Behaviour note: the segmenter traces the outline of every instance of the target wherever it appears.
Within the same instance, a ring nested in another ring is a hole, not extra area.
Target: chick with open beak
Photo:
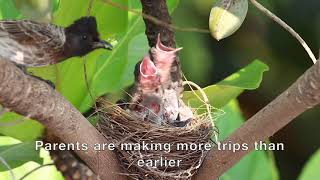
[[[163,86],[170,84],[171,80],[171,68],[174,61],[176,60],[178,52],[184,48],[180,47],[182,48],[174,48],[168,47],[162,44],[160,36],[160,34],[159,33],[157,40],[156,46],[151,48],[150,53],[151,56],[159,72],[160,76],[161,76],[160,81]]]

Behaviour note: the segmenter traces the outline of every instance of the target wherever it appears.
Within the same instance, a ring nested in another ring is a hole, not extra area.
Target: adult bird
[[[72,57],[83,56],[96,49],[102,48],[112,50],[112,45],[106,41],[100,39],[98,31],[95,17],[82,17],[66,28],[51,24],[47,24],[26,20],[6,20],[0,21],[0,55],[1,59],[8,60],[13,62],[20,66],[27,67],[34,67],[45,66],[58,63]]]

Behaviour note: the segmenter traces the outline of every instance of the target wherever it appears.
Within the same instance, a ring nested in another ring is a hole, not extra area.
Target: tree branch
[[[320,63],[318,62],[310,68],[293,84],[285,91],[255,115],[247,121],[228,138],[221,143],[237,143],[241,144],[246,143],[250,146],[248,151],[241,150],[234,152],[230,150],[222,150],[212,149],[207,156],[195,179],[213,179],[220,176],[239,161],[244,156],[254,149],[254,143],[260,141],[266,140],[290,122],[296,117],[308,109],[311,108],[320,103]]]
[[[166,0],[140,0],[142,5],[142,13],[148,16],[143,16],[144,21],[146,26],[146,33],[150,47],[154,47],[156,45],[157,39],[159,32],[161,35],[161,40],[164,45],[175,48],[176,46],[175,35],[174,30],[165,25],[166,24],[172,25],[170,24],[172,24],[170,15],[167,7]],[[172,81],[174,82],[178,81],[179,83],[179,87],[182,87],[182,75],[180,61],[178,55],[177,57],[171,68],[171,73]],[[153,21],[147,17],[153,17],[162,22],[164,22],[164,24],[162,24],[158,24]]]
[[[3,59],[0,59],[0,103],[5,107],[20,114],[37,120],[41,123],[52,133],[66,143],[70,143],[74,144],[78,143],[82,144],[86,143],[89,147],[87,151],[77,150],[75,152],[81,159],[85,161],[90,168],[103,179],[121,179],[124,177],[117,174],[121,172],[119,167],[116,162],[118,161],[115,155],[110,151],[102,151],[100,152],[94,151],[93,146],[96,143],[106,143],[106,139],[90,124],[82,114],[58,93],[45,83],[25,74],[13,64]]]
[[[143,17],[146,25],[146,34],[149,42],[149,46],[153,48],[156,44],[158,35],[160,32],[162,42],[164,45],[172,47],[176,47],[175,36],[174,31],[166,26],[162,26],[155,23],[149,19]],[[170,15],[169,14],[165,0],[160,0],[156,1],[152,0],[140,0],[142,5],[142,12],[147,15],[157,18],[159,20],[168,24],[172,24]]]

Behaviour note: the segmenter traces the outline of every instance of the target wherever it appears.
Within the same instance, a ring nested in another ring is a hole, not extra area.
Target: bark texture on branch
[[[120,179],[124,177],[118,175],[120,169],[116,162],[118,161],[112,151],[105,151],[97,152],[93,150],[93,145],[96,143],[106,143],[105,139],[86,119],[82,114],[58,93],[45,83],[25,74],[13,64],[3,59],[0,59],[0,103],[5,107],[10,109],[10,110],[39,121],[41,123],[54,135],[62,140],[66,143],[70,143],[74,144],[79,143],[86,143],[89,147],[87,151],[74,151],[82,160],[86,162],[91,169],[103,179]]]
[[[176,46],[175,35],[173,30],[168,28],[168,27],[156,24],[148,19],[144,18],[144,19],[146,26],[146,33],[150,47],[154,47],[156,45],[157,39],[159,32],[161,35],[161,39],[163,44],[167,46],[175,48]],[[142,11],[143,13],[158,19],[167,24],[171,24],[171,18],[169,14],[166,2],[166,0],[140,0],[142,5]]]
[[[212,149],[208,154],[202,166],[198,172],[196,178],[200,180],[217,178],[234,165],[244,156],[254,149],[254,142],[263,141],[270,137],[290,122],[296,117],[308,109],[311,108],[320,103],[320,63],[318,62],[310,68],[293,84],[285,91],[274,100],[247,121],[228,138],[221,143],[246,143],[250,146],[248,151],[238,151],[234,152],[226,150],[220,150]]]
[[[169,47],[175,48],[176,46],[176,40],[174,31],[167,26],[163,24],[156,24],[155,21],[152,21],[147,18],[143,18],[146,26],[146,33],[150,47],[155,47],[157,40],[158,34],[160,34],[161,40],[161,42],[165,45]],[[147,15],[151,16],[158,19],[166,24],[172,24],[170,15],[167,7],[166,0],[140,0],[142,5],[142,12]],[[172,81],[174,82],[178,81],[179,82],[179,86],[182,86],[181,73],[181,67],[179,58],[177,55],[177,57],[171,68],[171,73]]]

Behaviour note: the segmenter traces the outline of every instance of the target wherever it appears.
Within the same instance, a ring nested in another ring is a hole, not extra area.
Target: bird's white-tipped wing
[[[8,59],[18,64],[29,66],[41,66],[45,65],[52,64],[55,57],[58,53],[63,47],[65,39],[64,29],[55,25],[39,23],[33,21],[25,20],[20,20],[16,21],[0,21],[0,56]]]

